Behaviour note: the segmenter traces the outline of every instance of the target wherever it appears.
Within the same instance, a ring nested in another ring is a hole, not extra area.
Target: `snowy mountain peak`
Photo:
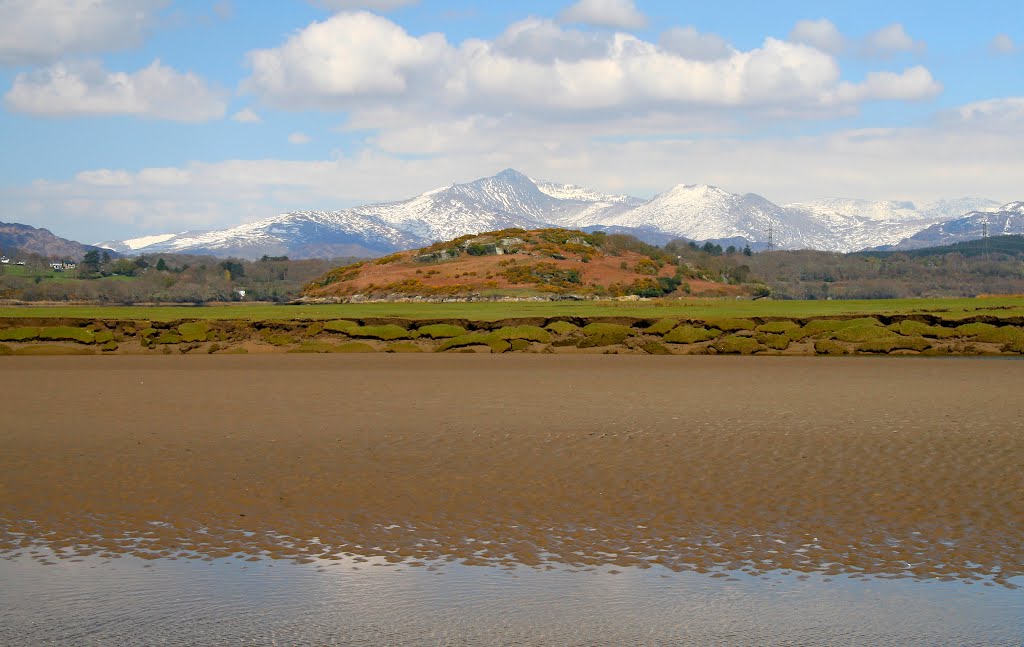
[[[702,184],[681,184],[674,185],[670,190],[660,195],[669,195],[722,198],[736,195],[728,192],[714,185]]]
[[[730,193],[718,187],[704,184],[680,184],[640,206],[610,220],[611,225],[639,228],[653,228],[678,236],[696,240],[743,238],[751,242],[767,242],[770,234],[779,245],[798,247],[810,246],[810,241],[806,240],[815,228],[802,214],[791,214],[757,194],[738,195]]]
[[[780,206],[757,194],[735,194],[709,184],[679,184],[647,201],[625,195],[612,195],[575,185],[533,179],[510,167],[492,176],[439,188],[405,200],[361,206],[337,211],[306,211],[282,214],[224,230],[161,235],[108,243],[103,246],[134,253],[173,252],[252,257],[286,254],[294,258],[317,256],[376,255],[417,247],[471,233],[517,227],[528,229],[540,227],[596,228],[638,235],[658,244],[674,236],[700,241],[745,240],[757,247],[771,240],[778,249],[808,248],[848,252],[880,245],[892,245],[930,226],[960,217],[967,212],[998,212],[1004,219],[988,227],[993,233],[1012,230],[1024,212],[1024,201],[1002,205],[986,199],[964,198],[917,205],[903,201],[874,201],[834,198]]]
[[[493,179],[500,180],[506,182],[520,184],[532,184],[532,180],[524,174],[512,168],[506,168],[495,175]]]

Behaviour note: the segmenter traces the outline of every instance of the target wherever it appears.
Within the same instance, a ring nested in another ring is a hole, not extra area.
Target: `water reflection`
[[[756,578],[739,572],[720,578],[653,567],[649,569],[598,567],[588,570],[479,567],[447,562],[415,568],[378,559],[319,560],[305,565],[269,560],[144,560],[130,556],[106,560],[93,557],[74,562],[56,559],[51,567],[26,558],[0,561],[0,642],[6,645],[69,644],[370,644],[559,645],[680,644],[994,644],[1017,645],[1024,637],[1024,598],[1015,590],[954,582],[807,577],[769,573]]]

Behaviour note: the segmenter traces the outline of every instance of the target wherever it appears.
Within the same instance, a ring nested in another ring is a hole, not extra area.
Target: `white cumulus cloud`
[[[600,57],[606,51],[614,36],[606,32],[588,32],[576,30],[565,30],[551,19],[530,17],[510,25],[493,43],[494,50],[510,57],[550,63],[556,60],[571,61]]]
[[[410,88],[412,80],[430,72],[449,49],[446,39],[441,34],[429,34],[419,38],[411,36],[395,23],[374,14],[361,12],[338,14],[322,22],[315,22],[293,35],[279,48],[251,51],[247,57],[252,73],[242,84],[242,90],[256,93],[269,102],[289,107],[333,107],[357,97],[392,97],[401,95]]]
[[[625,33],[593,33],[565,28],[545,19],[531,18],[514,24],[494,40],[469,39],[456,47],[439,34],[412,35],[386,18],[368,13],[341,13],[293,34],[279,47],[249,52],[250,76],[242,82],[242,90],[256,95],[265,103],[288,109],[356,110],[401,105],[410,111],[431,112],[436,116],[501,115],[510,111],[538,117],[621,115],[628,110],[632,116],[662,109],[730,107],[743,110],[804,111],[831,108],[839,103],[899,99],[910,100],[933,96],[936,86],[924,67],[893,89],[884,74],[856,87],[842,80],[837,59],[816,47],[769,38],[759,47],[745,51],[735,50],[719,37],[689,29],[667,32],[657,45]],[[932,83],[921,83],[924,72]]]
[[[864,42],[864,48],[868,54],[884,56],[893,53],[917,51],[923,50],[925,46],[924,41],[915,41],[905,30],[902,24],[894,23],[883,27],[869,35]]]
[[[559,18],[562,22],[583,24],[616,29],[635,30],[644,28],[647,24],[647,17],[636,8],[634,0],[579,0],[559,14]]]
[[[100,62],[58,63],[46,68],[18,75],[3,99],[10,110],[44,116],[132,115],[147,118],[187,122],[202,122],[224,117],[226,109],[225,92],[208,85],[204,79],[192,73],[180,73],[156,60],[149,66],[133,73],[106,71]]]
[[[701,33],[691,26],[685,27],[675,27],[663,32],[659,39],[659,45],[664,49],[680,56],[685,59],[700,61],[710,61],[728,58],[733,54],[734,50],[725,39],[714,33]]]
[[[912,39],[901,23],[893,23],[882,27],[861,38],[852,38],[844,35],[834,23],[825,18],[798,21],[787,38],[791,42],[804,44],[834,55],[851,53],[864,57],[887,57],[897,53],[908,52],[923,52],[926,48],[926,42]]]
[[[231,115],[232,120],[242,123],[258,123],[262,122],[262,118],[254,111],[250,108],[245,108]]]
[[[156,11],[167,5],[169,0],[0,0],[0,65],[20,65],[52,62],[67,54],[85,54],[116,50],[136,45],[141,41]]]
[[[1019,132],[1024,126],[1024,97],[1004,97],[1004,98],[985,100],[966,104],[953,111],[956,120],[964,124],[981,126],[987,129],[1006,131],[1008,129]]]
[[[300,132],[293,132],[287,138],[288,142],[292,144],[299,145],[307,144],[311,142],[311,138],[304,133]]]
[[[824,18],[814,20],[801,20],[794,27],[789,36],[790,41],[808,45],[831,54],[839,54],[847,47],[847,40],[841,33],[834,23]]]
[[[942,85],[936,81],[928,70],[922,66],[915,66],[898,73],[885,71],[869,73],[860,84],[842,83],[837,93],[837,97],[840,101],[849,103],[867,100],[889,100],[912,101],[931,98],[942,92]]]

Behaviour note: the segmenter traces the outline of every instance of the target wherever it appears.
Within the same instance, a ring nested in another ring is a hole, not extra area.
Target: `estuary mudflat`
[[[259,553],[299,558],[359,551],[407,561],[452,556],[472,562],[661,564],[682,570],[719,568],[821,570],[1000,579],[1021,572],[1024,507],[1024,408],[1017,397],[1024,384],[1024,363],[1004,361],[775,358],[483,357],[383,356],[346,357],[38,358],[6,361],[0,380],[5,397],[2,507],[5,520],[4,549],[40,538],[59,548],[161,555]]]
[[[502,569],[684,573],[705,579],[811,577],[826,587],[833,578],[958,583],[1016,593],[1024,567],[1024,407],[1018,397],[1024,382],[1024,362],[968,359],[377,355],[8,358],[0,375],[5,404],[0,461],[0,551],[17,563],[59,564],[129,555],[149,561],[233,559],[271,564],[275,557],[301,563],[389,564],[426,572],[446,563]]]

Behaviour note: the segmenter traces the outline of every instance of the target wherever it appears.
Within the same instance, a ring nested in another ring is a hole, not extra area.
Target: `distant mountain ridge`
[[[99,243],[105,247],[131,253],[193,253],[258,258],[263,255],[287,255],[291,257],[373,256],[423,246],[469,233],[510,228],[534,229],[554,224],[570,226],[602,222],[611,216],[642,204],[643,200],[627,196],[607,195],[571,185],[543,182],[539,184],[517,171],[508,169],[494,176],[463,184],[454,184],[402,201],[361,206],[337,211],[307,211],[284,214],[223,230],[153,236],[154,243],[139,246],[145,238]]]
[[[47,229],[39,228],[17,223],[8,223],[0,222],[0,252],[10,257],[16,253],[25,254],[36,254],[46,257],[58,258],[77,262],[89,251],[105,249],[98,246],[87,245],[57,236]]]
[[[993,211],[973,211],[960,217],[935,224],[912,235],[890,248],[899,250],[908,250],[940,246],[980,239],[986,236],[1020,235],[1024,233],[1024,200],[1006,204]]]
[[[734,194],[714,186],[681,184],[649,200],[623,195],[611,195],[574,185],[534,179],[511,168],[494,175],[463,184],[452,184],[409,199],[332,211],[304,211],[283,214],[223,230],[162,235],[101,243],[105,247],[131,254],[169,252],[257,258],[263,255],[287,255],[291,257],[378,256],[468,234],[510,228],[533,229],[554,226],[632,234],[648,242],[661,245],[674,237],[764,248],[770,243],[777,249],[814,249],[844,252],[897,244],[926,229],[969,212],[983,213],[998,208],[997,202],[983,198],[967,198],[916,205],[911,203],[833,198],[780,206],[757,194]]]

